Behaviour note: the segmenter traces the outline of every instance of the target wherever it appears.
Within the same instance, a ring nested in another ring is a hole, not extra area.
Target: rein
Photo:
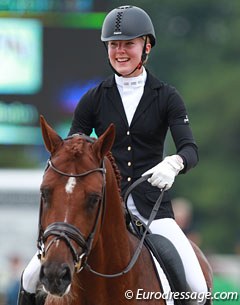
[[[151,212],[148,222],[145,227],[145,230],[143,234],[139,244],[134,253],[129,263],[126,268],[122,271],[114,274],[104,274],[93,270],[87,262],[85,262],[85,269],[89,270],[90,271],[94,274],[102,277],[109,278],[114,278],[123,275],[127,273],[132,269],[136,262],[141,252],[144,241],[147,233],[148,233],[150,225],[155,218],[163,198],[165,188],[163,188],[161,193],[156,202]],[[127,206],[127,201],[128,197],[133,189],[144,181],[146,181],[151,175],[150,173],[149,175],[143,176],[136,180],[128,189],[125,194],[124,199],[125,204],[127,211],[131,218],[131,222],[133,225],[133,220],[132,215]]]
[[[149,228],[152,222],[155,218],[163,198],[165,189],[163,189],[152,210],[147,225],[146,223],[145,230],[138,245],[128,265],[123,271],[112,274],[105,274],[98,272],[92,268],[87,262],[88,257],[91,251],[94,238],[97,228],[101,213],[103,218],[105,213],[106,201],[105,195],[106,183],[106,169],[104,161],[102,167],[89,170],[85,172],[76,174],[70,174],[62,171],[55,167],[49,158],[45,172],[50,168],[58,174],[69,177],[83,177],[95,172],[101,172],[103,176],[102,199],[100,202],[94,225],[92,230],[87,239],[78,228],[70,224],[63,222],[55,222],[50,224],[44,231],[41,224],[42,208],[42,201],[41,203],[39,213],[39,231],[37,243],[39,251],[38,256],[39,260],[44,260],[46,254],[50,247],[56,242],[61,239],[67,244],[72,254],[75,266],[75,272],[80,272],[83,268],[91,272],[96,275],[107,278],[114,278],[128,273],[134,266],[141,252],[146,235],[149,231]],[[139,178],[129,187],[125,194],[124,199],[126,209],[131,219],[132,226],[134,225],[133,216],[127,206],[127,201],[128,197],[134,188],[150,177],[152,175],[147,175]],[[77,252],[71,241],[73,241],[84,251],[79,255]],[[49,243],[46,248],[44,244],[49,236],[55,236]]]

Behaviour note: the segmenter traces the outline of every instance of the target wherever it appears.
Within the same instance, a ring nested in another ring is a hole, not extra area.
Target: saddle
[[[170,240],[165,237],[161,235],[151,233],[149,229],[144,240],[144,244],[154,256],[160,265],[164,272],[169,283],[172,292],[188,292],[189,290],[182,261],[175,247]],[[130,231],[136,235],[140,240],[144,233],[147,228],[145,224],[135,215],[131,215],[131,222],[128,227],[130,227]],[[183,300],[175,299],[174,303],[178,305],[184,305]]]

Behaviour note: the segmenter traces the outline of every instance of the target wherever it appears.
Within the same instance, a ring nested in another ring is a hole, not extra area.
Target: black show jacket
[[[176,153],[180,155],[184,161],[184,170],[180,173],[184,173],[197,164],[198,160],[198,153],[196,144],[191,131],[185,106],[180,96],[175,88],[159,80],[147,71],[147,78],[143,94],[129,127],[119,92],[113,75],[102,82],[96,87],[88,91],[82,98],[76,107],[69,135],[80,132],[90,135],[93,127],[98,137],[106,130],[110,123],[114,123],[116,128],[116,137],[112,152],[122,176],[122,194],[124,195],[128,187],[146,171],[161,162],[163,158],[164,142],[169,127],[176,147]],[[157,187],[153,187],[146,181],[132,191],[132,194],[135,204],[141,215],[148,218],[151,212],[151,210],[159,195],[160,191]],[[168,192],[165,192],[163,201],[156,218],[173,217],[172,207]]]

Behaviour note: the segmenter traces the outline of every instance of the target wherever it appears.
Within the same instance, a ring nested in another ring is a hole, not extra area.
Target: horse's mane
[[[113,168],[117,182],[119,192],[121,195],[121,180],[122,178],[120,172],[113,156],[111,152],[109,151],[106,156],[109,160]]]

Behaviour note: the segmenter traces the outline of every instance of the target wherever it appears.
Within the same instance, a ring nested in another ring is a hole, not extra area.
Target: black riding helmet
[[[114,40],[130,40],[135,38],[144,36],[149,37],[152,48],[155,44],[156,40],[154,28],[151,20],[148,14],[143,10],[135,6],[121,6],[109,12],[105,18],[102,26],[101,39],[104,43]],[[140,63],[129,75],[133,73],[137,69],[141,67],[147,56],[146,51],[146,47],[147,39],[146,37],[142,54],[142,58]],[[118,72],[114,70],[112,66],[111,66],[115,73],[120,76]]]
[[[102,26],[101,41],[106,42],[112,40],[128,40],[143,36],[149,36],[152,47],[155,45],[155,33],[153,25],[151,20],[148,14],[142,9],[135,6],[121,6],[109,12],[104,21]]]

